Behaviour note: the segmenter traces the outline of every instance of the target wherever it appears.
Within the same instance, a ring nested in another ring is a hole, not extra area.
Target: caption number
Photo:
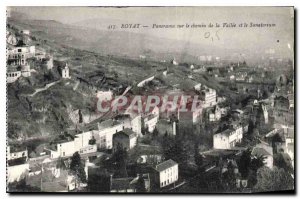
[[[116,29],[116,25],[110,25],[109,24],[108,29]]]
[[[204,38],[207,39],[211,39],[212,41],[216,38],[218,40],[220,40],[218,33],[219,30],[214,33],[214,34],[210,32],[205,32],[204,34]]]

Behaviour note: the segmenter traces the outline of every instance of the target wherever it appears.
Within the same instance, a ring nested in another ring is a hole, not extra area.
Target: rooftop
[[[120,124],[120,122],[115,120],[109,119],[104,121],[100,123],[99,124],[99,130],[102,130],[107,128],[112,127],[116,125]]]
[[[219,133],[216,134],[221,134],[227,136],[231,135],[230,134],[233,130],[228,128],[228,129],[225,130]]]
[[[177,165],[177,163],[171,159],[170,159],[166,161],[161,163],[162,164],[158,164],[156,167],[156,170],[160,172],[165,170],[176,165]]]
[[[135,187],[131,185],[131,181],[135,178],[130,177],[128,178],[112,178],[111,181],[111,190],[121,190],[132,189]]]
[[[132,129],[126,128],[122,131],[122,132],[129,136],[135,134],[136,134]]]
[[[114,137],[119,134],[124,134],[128,136],[130,138],[131,138],[137,134],[131,129],[127,128],[126,128],[121,131],[115,134],[114,133]]]

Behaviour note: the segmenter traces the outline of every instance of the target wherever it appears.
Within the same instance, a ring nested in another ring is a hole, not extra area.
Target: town
[[[169,59],[158,59],[142,53],[135,57],[103,55],[66,45],[50,37],[51,31],[30,21],[18,21],[8,12],[6,36],[7,118],[7,192],[98,192],[109,193],[250,193],[294,190],[294,132],[294,100],[295,96],[294,65],[293,60],[274,56],[273,48],[266,50],[265,56],[259,63],[249,64],[243,55],[233,61],[218,55],[199,54],[196,61],[189,62],[180,60],[179,55]],[[112,106],[115,102],[119,108],[105,109],[105,102]],[[63,33],[55,31],[55,37],[59,38],[63,37]],[[49,21],[50,27],[59,26],[54,21]],[[136,106],[147,107],[141,111],[135,111]],[[127,106],[120,99],[130,99]],[[65,41],[74,41],[73,37],[65,37]],[[152,24],[157,28],[163,25]],[[193,99],[197,96],[197,104]],[[155,102],[156,96],[160,101]]]

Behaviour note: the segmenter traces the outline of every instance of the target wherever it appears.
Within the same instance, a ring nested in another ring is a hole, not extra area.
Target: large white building
[[[113,145],[113,135],[118,132],[122,131],[123,129],[128,128],[132,129],[132,131],[136,133],[136,137],[141,135],[141,116],[137,116],[132,118],[115,120],[110,119],[98,124],[98,132],[93,136],[95,137],[98,148],[107,149],[112,149]]]
[[[242,126],[238,126],[234,128],[230,128],[223,131],[214,135],[213,138],[213,147],[216,149],[230,149],[236,146],[236,144],[241,142],[243,137],[243,128]]]
[[[88,131],[90,132],[87,132],[75,135],[74,139],[72,140],[66,141],[62,141],[58,143],[57,142],[53,149],[49,149],[51,154],[50,156],[51,158],[55,158],[62,157],[71,156],[76,152],[78,151],[81,154],[96,152],[97,151],[97,147],[96,144],[89,144],[89,142],[93,137],[94,132],[92,131]]]
[[[128,120],[122,119],[118,120],[114,119],[110,119],[99,123],[100,122],[95,123],[96,127],[92,128],[95,130],[91,130],[75,135],[74,139],[60,141],[60,142],[50,149],[51,157],[52,158],[71,156],[77,151],[81,154],[92,153],[97,151],[97,148],[102,149],[113,149],[113,135],[124,130],[124,129],[129,128],[135,133],[134,138],[141,134],[141,117],[137,116],[132,119],[130,117]],[[95,139],[95,144],[90,144],[89,140]]]
[[[27,59],[35,56],[35,46],[22,46],[20,47],[13,47],[7,50],[7,56],[8,60],[11,65],[26,65],[27,63]]]
[[[6,155],[7,160],[10,160],[24,157],[28,158],[28,153],[27,149],[21,150],[11,150],[11,147],[9,146],[6,147],[7,157]]]
[[[6,75],[7,77],[7,83],[12,83],[16,81],[16,79],[17,81],[20,76],[21,78],[21,71],[13,70],[8,70]]]
[[[155,178],[156,183],[159,183],[159,187],[161,188],[169,185],[178,181],[178,163],[170,159],[168,160],[163,162],[157,165],[155,169],[157,173],[156,172],[154,180]]]
[[[7,183],[10,183],[17,182],[24,178],[29,170],[29,164],[27,160],[28,160],[28,153],[27,149],[12,149],[9,145],[8,147],[7,145],[6,150],[7,156],[6,154],[7,162],[7,170],[6,168]],[[21,160],[16,162],[15,160]]]

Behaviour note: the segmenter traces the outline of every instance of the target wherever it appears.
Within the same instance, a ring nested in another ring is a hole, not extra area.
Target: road
[[[27,95],[30,97],[32,97],[38,93],[44,91],[53,86],[61,81],[62,80],[60,80],[47,84],[46,85],[44,88],[40,88],[36,89],[34,93]]]

